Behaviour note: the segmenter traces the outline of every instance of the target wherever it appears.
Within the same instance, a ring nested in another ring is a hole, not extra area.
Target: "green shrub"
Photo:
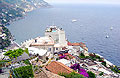
[[[8,62],[10,61],[8,60],[0,60],[0,64],[1,63],[5,62],[3,63]]]
[[[9,56],[11,58],[16,58],[21,55],[25,52],[28,54],[29,54],[28,49],[23,50],[23,49],[20,48],[15,50],[10,50],[3,54],[6,56]]]
[[[104,60],[101,64],[105,66],[106,68],[106,62]]]
[[[32,66],[24,66],[22,67],[16,68],[12,71],[15,73],[15,78],[31,78],[29,77],[33,78],[34,76],[32,68]]]
[[[79,56],[81,58],[85,58],[85,56],[82,52]]]
[[[105,72],[102,72],[98,75],[102,76],[104,73]]]
[[[89,78],[96,78],[94,73],[90,71],[87,72],[89,76]]]
[[[84,57],[87,59],[91,57],[89,56]]]
[[[96,61],[96,58],[90,58],[94,61]]]
[[[103,61],[103,59],[99,59],[99,62]]]
[[[72,59],[72,56],[68,55],[69,58]]]
[[[111,66],[110,68],[113,72],[118,73],[120,73],[120,69],[119,71],[120,67],[114,66],[116,67]]]
[[[100,59],[100,56],[96,55],[96,58],[99,59]]]
[[[30,61],[28,60],[24,60],[24,63],[27,65],[31,65]]]
[[[64,76],[66,78],[86,78],[84,76],[74,72],[70,72],[72,73],[67,74],[69,73],[59,73],[60,76]]]
[[[56,60],[59,60],[59,58],[56,58]]]
[[[38,62],[40,60],[37,58],[36,62]]]

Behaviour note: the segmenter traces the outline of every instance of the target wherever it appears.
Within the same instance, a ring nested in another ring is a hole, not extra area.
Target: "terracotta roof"
[[[80,44],[78,43],[74,43],[68,42],[68,46],[80,46]]]
[[[73,72],[73,69],[70,68],[59,62],[55,61],[52,62],[47,66],[46,67],[48,70],[56,74],[64,72],[66,73],[70,73]]]
[[[87,46],[83,43],[81,42],[79,43],[81,47],[85,47]]]
[[[75,57],[68,53],[64,53],[64,55],[67,55],[73,57],[71,59],[75,58]]]
[[[67,45],[68,43],[68,46],[72,45],[72,43],[68,41]]]
[[[66,78],[64,76],[60,76],[57,74],[55,74],[51,72],[44,69],[43,70],[46,74],[48,77],[49,78]],[[44,78],[45,78],[45,77],[44,76]]]
[[[63,54],[59,54],[58,56],[61,57],[59,56],[63,56]]]
[[[85,47],[87,46],[83,43],[82,42],[78,43],[72,43],[68,41],[67,45],[68,43],[68,46],[78,46]]]
[[[68,41],[67,45],[68,43],[68,46],[79,46],[83,48],[84,50],[88,51],[88,49],[85,44],[81,42],[79,43],[72,43]]]
[[[34,72],[34,78],[49,78],[45,72],[41,70],[36,70],[38,71]]]

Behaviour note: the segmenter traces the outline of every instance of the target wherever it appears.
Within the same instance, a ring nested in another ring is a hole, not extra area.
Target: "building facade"
[[[55,26],[50,26],[50,27],[46,29],[45,34],[45,36],[49,36],[53,38],[55,42],[55,44],[58,44],[62,46],[62,47],[66,46],[65,47],[67,46],[66,35],[65,37],[65,32],[62,28],[58,28]]]

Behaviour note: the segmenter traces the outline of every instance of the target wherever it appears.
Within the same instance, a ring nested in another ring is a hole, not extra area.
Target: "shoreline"
[[[12,19],[8,22],[4,24],[1,24],[0,25],[2,25],[6,28],[9,29],[8,26],[9,28],[10,24],[16,21],[18,21],[25,18],[27,15],[29,13],[37,9],[42,8],[51,8],[52,6],[48,4],[49,5],[43,6],[45,5],[41,6],[40,6],[31,10],[28,10],[22,13],[22,17],[17,17],[13,19]],[[13,38],[10,39],[11,43],[15,44],[16,44],[17,48],[19,46],[20,48],[20,44],[15,41],[16,39],[13,37],[15,36],[11,34],[11,37]],[[10,47],[8,46],[9,47],[4,47],[6,48]],[[10,31],[9,31],[10,33],[12,32]],[[13,44],[9,44],[11,45]]]
[[[101,55],[97,53],[94,53],[104,59],[104,61],[108,64],[112,66],[119,66],[112,63],[112,62],[107,60],[106,58]],[[22,42],[21,42],[20,46],[26,45],[24,46],[29,45],[27,44],[33,40],[35,39],[33,38],[29,39],[28,39]],[[92,53],[90,52],[88,51],[88,53]],[[85,45],[86,45],[86,44],[85,43]],[[88,47],[87,46],[87,48],[88,48]]]
[[[19,18],[17,18],[13,21],[11,23],[15,21],[18,21],[25,18],[27,14],[27,13],[32,12],[30,11],[28,12],[26,12],[26,13],[23,17]],[[17,43],[15,40],[14,42],[18,45],[20,45],[20,43]],[[35,9],[31,10],[34,11]],[[39,8],[35,8],[37,9]],[[40,8],[41,8],[41,7],[40,6]],[[45,6],[45,8],[46,8],[46,7]],[[47,8],[48,8],[48,7],[47,6]],[[8,26],[9,26],[9,25],[8,24]],[[7,26],[6,25],[6,27],[7,27]],[[103,57],[103,56],[102,55],[102,57]]]

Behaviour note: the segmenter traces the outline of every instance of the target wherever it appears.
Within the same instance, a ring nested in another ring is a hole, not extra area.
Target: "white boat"
[[[106,38],[109,38],[109,35],[107,35]]]
[[[110,30],[113,30],[113,27],[111,27]]]
[[[77,22],[77,20],[75,19],[73,19],[72,22]]]

